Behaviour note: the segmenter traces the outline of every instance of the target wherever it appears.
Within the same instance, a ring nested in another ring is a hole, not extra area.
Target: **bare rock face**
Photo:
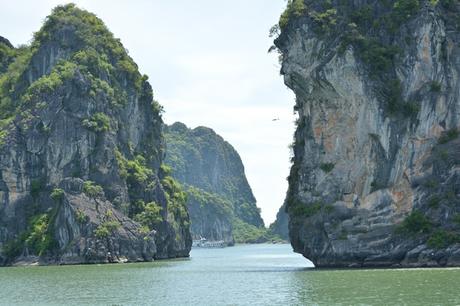
[[[290,1],[287,9],[280,21],[281,32],[275,43],[282,56],[282,72],[286,83],[296,94],[295,109],[299,115],[295,137],[293,166],[290,173],[286,209],[289,215],[290,240],[295,250],[311,260],[319,267],[414,266],[460,266],[460,195],[459,140],[458,135],[460,108],[459,85],[460,65],[456,59],[460,57],[460,38],[456,21],[460,13],[456,2],[440,1],[436,4],[429,1],[367,1],[330,1],[330,4],[311,1]]]
[[[139,74],[137,67],[120,43],[97,17],[72,5],[58,6],[48,18],[29,48],[10,49],[7,55],[15,59],[0,76],[1,119],[0,125],[0,261],[5,264],[31,259],[46,263],[91,263],[102,262],[147,261],[157,258],[188,256],[191,245],[188,215],[180,188],[161,168],[164,152],[160,107],[153,99],[152,90],[145,76]]]

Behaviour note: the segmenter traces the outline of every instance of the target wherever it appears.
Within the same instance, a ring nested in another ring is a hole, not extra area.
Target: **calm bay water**
[[[0,304],[6,305],[209,305],[376,305],[460,305],[460,269],[345,270],[312,270],[310,263],[299,255],[292,253],[290,245],[250,245],[221,249],[194,249],[191,254],[191,259],[163,261],[137,264],[48,267],[17,267],[0,269]]]

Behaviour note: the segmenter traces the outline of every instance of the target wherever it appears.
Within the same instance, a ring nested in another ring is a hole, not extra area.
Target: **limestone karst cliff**
[[[146,76],[142,76],[122,45],[96,16],[71,4],[56,7],[36,34],[30,46],[15,49],[3,38],[0,42],[0,264],[9,264],[19,261],[37,261],[44,264],[87,263],[118,261],[147,261],[157,258],[188,256],[191,246],[188,213],[185,204],[185,194],[178,183],[169,176],[162,165],[164,154],[163,124],[158,103],[154,101],[151,87]]]
[[[295,136],[293,165],[290,173],[286,209],[289,215],[290,238],[294,249],[321,267],[406,266],[460,266],[460,171],[459,165],[460,65],[457,59],[460,57],[459,1],[394,0],[328,1],[291,0],[272,33],[279,31],[275,43],[282,60],[281,72],[287,85],[296,95],[295,111],[299,112]]]
[[[256,204],[256,200],[245,176],[243,164],[239,155],[232,146],[210,128],[202,127],[190,129],[179,121],[165,128],[165,135],[167,150],[165,163],[171,166],[173,176],[186,186],[188,197],[188,204],[191,220],[191,231],[195,238],[204,237],[213,240],[224,240],[229,244],[233,244],[233,235],[237,242],[254,242],[267,240],[264,224]]]

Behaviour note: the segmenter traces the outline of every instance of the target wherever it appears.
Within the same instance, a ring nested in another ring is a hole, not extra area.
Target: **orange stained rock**
[[[422,60],[427,63],[430,62],[430,46],[431,44],[430,39],[426,34],[423,39],[423,47],[422,51],[423,53]]]

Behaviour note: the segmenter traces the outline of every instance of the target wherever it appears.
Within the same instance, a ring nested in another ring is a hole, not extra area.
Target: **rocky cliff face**
[[[191,245],[188,214],[185,205],[185,196],[180,187],[161,167],[164,154],[164,144],[159,106],[153,99],[152,90],[145,76],[139,74],[137,67],[120,43],[97,17],[72,5],[57,7],[47,19],[41,30],[36,33],[30,47],[16,49],[0,40],[0,61],[5,68],[0,76],[0,263],[7,264],[22,260],[35,260],[44,263],[80,263],[118,261],[142,261],[188,255]]]
[[[456,59],[460,57],[458,23],[459,9],[457,1],[398,0],[394,1],[309,1],[295,0],[288,3],[288,7],[281,17],[279,25],[281,32],[275,43],[282,55],[282,72],[286,83],[296,94],[295,108],[299,116],[295,136],[293,164],[290,175],[286,209],[290,216],[289,227],[291,241],[294,249],[321,267],[404,266],[460,266],[460,198],[459,163],[460,65]]]
[[[244,167],[238,154],[231,145],[210,129],[205,127],[199,127],[191,130],[181,123],[176,123],[166,128],[165,135],[167,146],[166,163],[171,166],[173,176],[188,187],[189,200],[188,205],[192,221],[191,230],[196,237],[202,236],[208,239],[224,240],[231,244],[233,240],[232,234],[233,224],[233,219],[237,218],[245,224],[259,228],[263,227],[263,223],[253,195],[244,173]]]

